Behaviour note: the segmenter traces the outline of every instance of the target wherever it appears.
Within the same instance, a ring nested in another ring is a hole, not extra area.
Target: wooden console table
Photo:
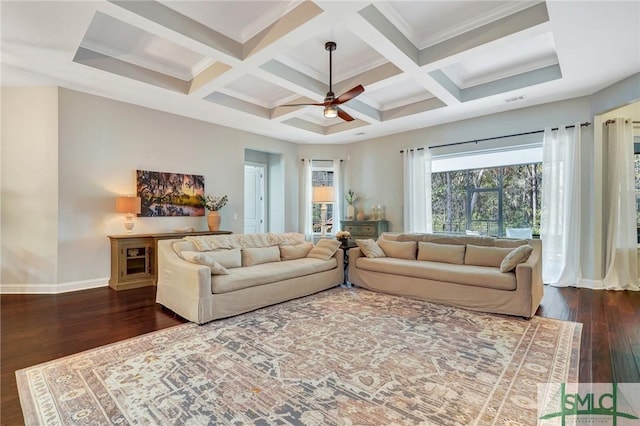
[[[122,290],[140,287],[156,285],[157,279],[157,246],[159,240],[168,239],[179,239],[187,236],[231,234],[231,231],[195,231],[191,232],[179,232],[144,234],[126,234],[109,236],[111,243],[111,276],[108,285],[115,290]]]
[[[361,221],[355,220],[341,220],[342,231],[349,231],[352,239],[371,239],[376,240],[382,232],[388,232],[388,221],[384,220],[365,220]]]

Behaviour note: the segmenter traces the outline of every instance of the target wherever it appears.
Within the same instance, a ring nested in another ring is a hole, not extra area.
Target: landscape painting
[[[141,212],[139,216],[147,217],[160,216],[204,216],[204,208],[200,202],[200,197],[204,196],[204,176],[199,175],[137,170],[137,194],[141,199]]]

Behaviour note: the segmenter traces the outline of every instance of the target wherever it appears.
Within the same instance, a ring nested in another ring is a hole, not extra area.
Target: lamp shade
[[[117,197],[116,202],[116,213],[124,213],[139,214],[141,211],[141,197],[125,196]]]
[[[331,203],[335,202],[335,192],[333,186],[321,186],[319,187],[313,187],[313,192],[312,201],[315,203]]]
[[[338,107],[334,105],[327,105],[324,110],[324,117],[327,118],[334,118],[338,116]]]

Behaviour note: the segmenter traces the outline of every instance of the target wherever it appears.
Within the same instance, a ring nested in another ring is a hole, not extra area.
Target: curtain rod
[[[605,126],[606,125],[610,124],[615,123],[615,120],[611,119],[604,122]],[[640,121],[631,121],[631,123],[636,124],[640,124]],[[629,122],[629,120],[625,120],[625,124],[627,122]]]
[[[464,144],[475,143],[486,141],[499,139],[517,136],[521,136],[540,133],[542,133],[546,130],[537,130],[533,131],[513,134],[473,140],[458,142],[451,143],[438,145],[427,147],[430,149],[452,146],[460,145]],[[580,126],[584,127],[592,125],[590,122],[580,123]],[[576,125],[569,125],[564,128],[574,128]],[[558,130],[558,127],[550,129],[553,131]],[[417,148],[414,150],[424,150],[424,148]],[[401,150],[400,153],[404,153],[404,150]],[[412,151],[415,149],[411,149],[408,151]]]
[[[332,159],[311,159],[312,163],[314,161],[327,161],[325,162],[332,161],[330,162],[335,161]],[[345,161],[343,159],[339,159],[340,163],[341,162]],[[303,162],[306,160],[304,158],[300,160]]]

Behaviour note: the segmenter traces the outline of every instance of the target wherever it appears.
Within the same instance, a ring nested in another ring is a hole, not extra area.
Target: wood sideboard
[[[179,232],[144,234],[132,234],[112,235],[108,236],[111,243],[111,276],[108,285],[115,290],[122,290],[140,287],[157,285],[157,245],[159,240],[168,239],[179,239],[187,236],[231,234],[231,231],[195,231],[191,232]]]
[[[342,231],[347,231],[351,233],[351,239],[371,239],[376,240],[382,232],[388,232],[388,221],[384,220],[365,220],[361,221],[357,220],[341,220]]]

